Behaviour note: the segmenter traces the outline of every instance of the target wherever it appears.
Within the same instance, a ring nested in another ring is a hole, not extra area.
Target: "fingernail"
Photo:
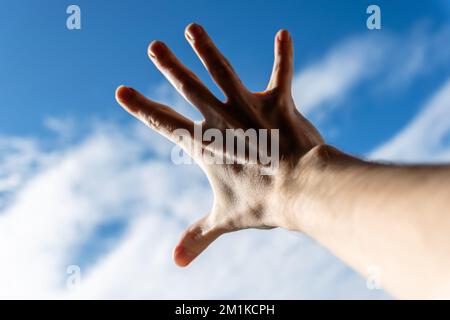
[[[135,90],[129,87],[127,87],[122,85],[117,89],[116,94],[117,98],[121,101],[125,101],[124,102],[131,100],[135,93]]]
[[[288,30],[283,29],[278,32],[278,40],[281,41],[288,41],[290,38],[290,34]]]
[[[192,35],[190,33],[188,29],[186,29],[185,36],[186,34],[186,38],[190,41],[193,41],[194,39]]]
[[[199,25],[195,23],[191,23],[186,29],[186,35],[189,40],[193,41],[194,39],[199,37],[203,32],[203,28]]]
[[[186,266],[195,258],[195,254],[183,247],[179,246],[177,247],[176,247],[173,253],[173,258],[177,265],[182,267]]]
[[[163,42],[156,40],[155,40],[151,42],[148,48],[148,53],[150,57],[154,59],[158,56],[161,56],[163,52],[164,49],[165,51],[165,46]]]

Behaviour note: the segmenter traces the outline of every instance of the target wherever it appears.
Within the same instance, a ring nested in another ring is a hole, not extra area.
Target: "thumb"
[[[188,228],[182,235],[173,252],[173,258],[176,264],[181,267],[187,266],[192,261],[224,232],[220,230],[209,226],[207,222],[208,215]]]

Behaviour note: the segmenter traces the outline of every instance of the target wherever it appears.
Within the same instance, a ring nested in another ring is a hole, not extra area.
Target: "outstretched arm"
[[[229,63],[223,56],[201,26],[192,23],[186,30],[186,38],[227,98],[226,103],[217,99],[194,73],[188,70],[162,42],[156,41],[149,46],[149,57],[180,93],[203,114],[205,120],[198,126],[169,107],[149,100],[133,89],[121,85],[116,92],[117,101],[130,113],[180,146],[193,157],[206,173],[214,192],[214,203],[211,212],[189,227],[182,236],[174,251],[174,261],[181,266],[186,266],[222,234],[247,228],[266,228],[280,227],[303,232],[317,240],[350,265],[364,274],[371,265],[380,269],[382,285],[398,297],[450,297],[450,166],[398,166],[370,163],[345,154],[325,143],[315,127],[298,112],[291,95],[291,85],[293,73],[293,46],[291,37],[286,30],[279,31],[275,39],[275,55],[273,72],[265,92],[253,93],[246,89]],[[260,143],[255,144],[242,133],[253,129],[267,131],[272,160],[270,171],[262,156],[255,162],[248,161],[251,150],[263,151]],[[231,138],[244,141],[245,156],[217,145],[218,132],[226,139],[229,130],[242,131]],[[207,139],[198,139],[195,133],[198,128]]]
[[[402,298],[450,298],[450,166],[409,166],[387,165],[368,162],[349,156],[329,146],[321,145],[310,151],[299,163],[299,173],[281,193],[286,195],[286,228],[301,231],[318,241],[344,261],[364,275],[377,270],[381,285],[395,296]]]

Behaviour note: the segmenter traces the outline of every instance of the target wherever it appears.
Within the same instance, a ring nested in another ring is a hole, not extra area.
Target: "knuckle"
[[[195,88],[194,82],[192,78],[193,77],[187,76],[186,78],[181,80],[178,84],[178,89],[179,91],[184,93],[186,96],[190,95],[194,92]]]
[[[150,127],[156,130],[159,130],[161,125],[161,121],[156,117],[154,112],[152,111],[150,111],[142,115],[142,117],[145,123]]]

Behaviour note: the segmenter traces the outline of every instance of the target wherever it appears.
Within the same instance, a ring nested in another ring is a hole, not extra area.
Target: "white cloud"
[[[126,129],[111,124],[99,126],[83,140],[62,150],[44,151],[31,138],[28,142],[30,152],[22,151],[21,168],[31,163],[44,163],[40,166],[29,169],[23,183],[8,186],[14,197],[0,213],[0,298],[45,298],[51,297],[68,298],[361,298],[373,298],[385,296],[381,291],[370,291],[365,288],[365,281],[323,249],[305,237],[281,230],[267,231],[248,230],[224,236],[187,269],[177,268],[171,260],[171,250],[183,229],[210,209],[212,195],[203,174],[197,166],[174,166],[169,160],[170,145],[160,138],[152,137],[151,142],[142,134],[141,125]],[[65,285],[67,277],[66,267],[75,264],[82,266],[82,283],[75,291],[68,291]],[[112,237],[99,231],[102,227],[118,220],[123,230]],[[8,140],[10,145],[23,145],[24,140]],[[2,149],[2,157],[8,158],[9,150]],[[18,168],[11,167],[10,173]]]
[[[450,58],[450,47],[445,45],[450,36],[450,26],[444,26],[437,30],[433,30],[425,25],[419,25],[407,35],[390,33],[386,31],[368,31],[364,34],[343,41],[331,49],[322,57],[308,66],[304,70],[300,70],[294,79],[293,88],[293,95],[299,109],[305,114],[323,116],[344,99],[355,89],[370,80],[370,85],[376,89],[396,88],[406,86],[418,77],[443,65],[447,65]]]
[[[424,106],[419,114],[402,130],[390,140],[371,152],[369,156],[374,159],[401,161],[404,162],[441,162],[450,161],[450,80],[449,78]]]
[[[48,117],[44,119],[44,126],[50,130],[56,133],[59,137],[65,141],[66,141],[72,137],[74,133],[75,127],[75,123],[74,119],[70,118],[64,118]]]
[[[303,71],[300,71],[294,80],[293,87],[294,98],[301,111],[306,114],[316,111],[315,109],[322,107],[334,100],[340,99],[344,96],[364,77],[374,71],[367,65],[378,65],[385,52],[385,42],[383,38],[375,37],[362,37],[348,40],[334,48],[323,58],[310,66]]]

